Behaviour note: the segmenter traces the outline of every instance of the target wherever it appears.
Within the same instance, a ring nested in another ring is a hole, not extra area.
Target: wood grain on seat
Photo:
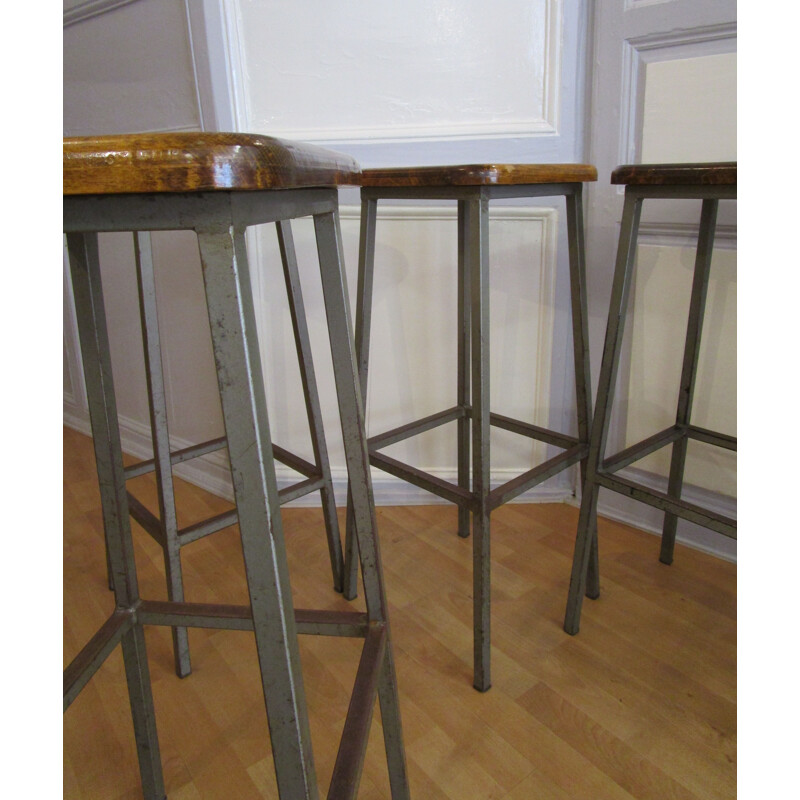
[[[310,145],[255,134],[182,132],[113,135],[94,137],[65,138],[63,144],[63,191],[65,195],[191,192],[229,190],[257,190],[358,184],[360,171],[358,163],[349,156]]]
[[[466,165],[415,167],[398,167],[363,170],[361,186],[389,188],[491,185],[514,185],[585,182],[597,180],[597,172],[594,166],[586,164],[476,164]]]
[[[736,185],[737,162],[713,162],[710,163],[660,164],[621,165],[612,172],[611,184],[642,185]]]

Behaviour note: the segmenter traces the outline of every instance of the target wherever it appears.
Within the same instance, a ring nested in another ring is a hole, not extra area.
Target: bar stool
[[[228,447],[225,436],[174,451],[170,447],[165,384],[162,364],[152,251],[149,232],[138,232],[134,238],[134,244],[147,389],[154,457],[125,467],[126,480],[155,471],[159,512],[156,516],[128,490],[128,504],[131,517],[162,546],[169,599],[182,602],[184,597],[180,550],[183,546],[236,523],[238,516],[235,509],[185,527],[179,528],[173,484],[173,466]],[[273,443],[272,450],[273,459],[292,468],[303,476],[303,480],[281,489],[278,493],[281,505],[316,491],[320,491],[334,589],[340,593],[343,588],[343,557],[332,482],[308,330],[290,221],[278,220],[276,226],[314,458],[313,464]],[[181,678],[191,673],[191,667],[187,628],[175,627],[172,634],[176,673]],[[109,587],[113,587],[109,564]]]
[[[625,186],[625,196],[606,334],[591,435],[591,442],[583,490],[564,627],[567,633],[576,634],[579,629],[583,595],[599,597],[596,575],[597,564],[593,562],[590,591],[586,591],[591,549],[596,551],[596,518],[599,487],[604,487],[665,511],[660,558],[664,564],[672,564],[678,517],[685,519],[736,539],[736,520],[681,499],[688,442],[694,440],[735,451],[737,438],[691,425],[691,416],[700,344],[719,200],[736,198],[736,167],[735,163],[648,165],[622,165],[612,172],[611,183]],[[675,425],[609,457],[605,455],[630,290],[635,262],[637,238],[642,205],[644,199],[702,199],[702,207]],[[670,445],[672,450],[667,493],[657,491],[615,473],[661,448]]]
[[[279,792],[281,798],[318,797],[297,639],[298,633],[361,637],[364,644],[328,797],[353,797],[357,791],[376,694],[379,699],[393,799],[409,797],[394,667],[376,528],[361,401],[358,389],[342,262],[336,185],[358,182],[359,167],[351,158],[314,147],[248,134],[178,133],[64,139],[64,217],[107,542],[117,608],[64,672],[64,708],[68,707],[118,643],[122,646],[144,796],[149,800],[165,797],[143,625],[204,627],[254,631]],[[141,231],[193,229],[198,239],[250,601],[249,607],[149,600],[139,597],[99,267],[97,232],[134,231],[141,256],[147,250]],[[245,242],[245,227],[276,221],[288,243],[288,219],[312,215],[314,220],[334,372],[365,591],[366,613],[293,609],[258,343]]]
[[[461,537],[469,536],[471,516],[473,527],[473,577],[474,687],[482,692],[490,689],[490,511],[585,458],[588,451],[588,424],[591,416],[586,309],[582,198],[583,182],[596,180],[596,169],[589,164],[515,164],[507,165],[469,165],[365,170],[362,174],[361,231],[356,321],[356,348],[362,396],[366,398],[377,204],[381,199],[450,199],[458,202],[458,353],[456,406],[368,439],[370,464],[458,505],[458,530]],[[489,298],[488,203],[492,199],[563,196],[566,202],[569,248],[573,336],[576,383],[578,437],[563,434],[489,412]],[[381,453],[382,448],[452,421],[457,421],[458,455],[458,482],[457,486]],[[561,448],[563,452],[493,490],[490,485],[490,425]],[[357,566],[352,525],[348,514],[345,554],[345,597],[354,597],[356,590]],[[472,446],[472,467],[470,471],[470,439]]]

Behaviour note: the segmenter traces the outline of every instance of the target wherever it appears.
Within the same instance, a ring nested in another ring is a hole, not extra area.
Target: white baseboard
[[[662,511],[613,491],[601,490],[598,505],[598,514],[639,529],[655,536],[661,536],[664,516]],[[676,541],[687,546],[733,563],[737,562],[737,541],[686,520],[679,519]],[[701,488],[687,485],[684,489],[683,499],[723,515],[736,518],[736,500]],[[620,476],[660,491],[665,491],[664,480],[635,467],[620,471]],[[574,498],[568,502],[579,504],[579,499]]]

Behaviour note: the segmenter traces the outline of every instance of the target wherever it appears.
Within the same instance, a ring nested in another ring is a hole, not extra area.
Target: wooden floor
[[[561,629],[577,512],[570,506],[509,504],[492,514],[493,689],[481,695],[471,687],[471,542],[455,536],[456,512],[453,506],[378,508],[378,514],[412,795],[417,800],[576,800],[735,798],[736,792],[736,566],[679,546],[671,568],[658,563],[658,539],[616,523],[600,520],[602,598],[585,602],[581,633],[570,638]],[[182,680],[174,675],[169,629],[153,628],[146,632],[166,786],[170,800],[276,798],[265,715],[252,633],[191,630],[192,675]],[[117,650],[64,715],[64,798],[141,798],[121,656]],[[101,515],[90,439],[64,429],[64,660],[69,662],[111,612],[114,603],[106,585]],[[301,652],[321,796],[325,796],[360,651],[359,640],[302,636]],[[320,510],[284,509],[284,521],[296,607],[345,609],[353,607],[332,591]],[[246,590],[236,527],[188,545],[182,552],[188,601],[246,603]],[[141,595],[152,600],[166,596],[160,547],[134,525]],[[376,712],[359,797],[365,800],[390,797],[378,716]],[[229,508],[225,501],[178,481],[181,525]],[[139,477],[137,495],[153,504],[153,483]]]

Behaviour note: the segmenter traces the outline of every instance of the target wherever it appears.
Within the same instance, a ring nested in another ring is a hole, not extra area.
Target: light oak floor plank
[[[577,516],[575,507],[559,504],[513,504],[498,509],[492,516],[493,688],[483,695],[472,689],[472,542],[456,536],[456,510],[448,505],[377,508],[412,794],[425,800],[503,800],[589,798],[600,800],[725,800],[736,797],[736,565],[678,545],[673,566],[658,563],[658,538],[621,524],[600,519],[601,599],[585,602],[581,633],[572,638],[561,631]],[[146,635],[166,785],[170,800],[277,798],[266,719],[252,633],[190,629],[193,674],[182,680],[174,675],[171,636],[167,629],[149,628]],[[121,654],[115,651],[64,715],[64,797],[73,800],[141,798]],[[64,664],[69,662],[113,610],[113,600],[106,583],[102,521],[90,438],[64,428]],[[301,636],[301,652],[316,766],[323,797],[331,775],[360,653],[360,640]],[[363,610],[363,599],[349,603],[333,591],[320,508],[285,508],[282,512],[296,607]],[[247,593],[236,526],[193,543],[182,550],[186,598],[197,602],[246,603]],[[149,599],[167,598],[160,546],[133,525],[141,595]],[[375,711],[359,796],[363,800],[390,798],[379,712]],[[186,525],[229,509],[231,503],[176,479],[180,524]],[[152,475],[136,479],[136,493],[152,510],[157,507]]]

